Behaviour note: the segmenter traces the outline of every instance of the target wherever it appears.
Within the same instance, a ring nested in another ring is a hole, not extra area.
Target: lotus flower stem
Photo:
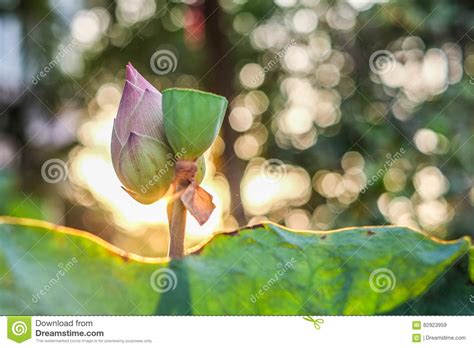
[[[184,255],[184,244],[185,238],[186,220],[186,216],[187,210],[182,201],[179,198],[171,200],[170,201],[167,208],[168,212],[169,227],[170,235],[170,240],[168,254],[169,258],[175,259],[178,258],[182,258]],[[179,192],[185,188],[178,183],[176,186],[175,192]]]

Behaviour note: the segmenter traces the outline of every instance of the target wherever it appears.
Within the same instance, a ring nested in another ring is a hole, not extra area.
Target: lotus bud
[[[171,88],[163,91],[163,102],[164,124],[165,134],[170,145],[175,152],[181,149],[186,149],[183,160],[194,161],[199,157],[209,148],[216,138],[221,128],[227,105],[227,101],[224,97],[213,94],[195,90]]]
[[[117,115],[113,125],[111,148],[112,162],[116,173],[122,184],[125,191],[133,198],[141,203],[150,204],[161,198],[167,191],[174,177],[174,162],[168,158],[173,155],[166,138],[163,125],[162,96],[160,92],[144,79],[132,65],[128,64],[126,68],[126,80]]]

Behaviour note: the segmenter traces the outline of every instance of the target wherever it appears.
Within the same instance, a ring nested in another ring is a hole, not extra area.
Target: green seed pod
[[[206,166],[204,156],[202,156],[198,158],[197,163],[197,171],[196,175],[195,180],[199,185],[202,182],[205,176],[206,170]]]
[[[195,90],[171,88],[163,91],[162,100],[164,119],[164,127],[166,136],[169,143],[176,154],[184,148],[186,151],[183,160],[195,160],[205,152],[209,148],[216,138],[221,128],[227,105],[227,101],[224,97],[213,94]]]

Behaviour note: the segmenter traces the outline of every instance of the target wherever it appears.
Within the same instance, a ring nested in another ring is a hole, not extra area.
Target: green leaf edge
[[[162,94],[166,92],[177,91],[181,91],[188,92],[216,97],[223,99],[228,103],[227,98],[218,94],[212,93],[213,92],[204,91],[196,89],[190,88],[185,88],[169,87],[171,88],[167,88],[162,91]]]
[[[425,234],[410,227],[393,225],[373,226],[351,226],[338,229],[322,231],[304,230],[297,230],[269,221],[265,221],[258,224],[245,226],[236,230],[215,232],[209,237],[195,246],[187,250],[185,257],[192,255],[200,254],[207,245],[211,244],[213,240],[223,236],[235,235],[242,231],[263,228],[267,231],[271,230],[276,231],[279,229],[289,232],[301,234],[324,235],[338,233],[355,229],[362,229],[366,230],[391,227],[396,228],[403,228],[422,235],[426,239],[439,244],[452,245],[457,244],[463,241],[470,245],[469,256],[469,266],[470,280],[474,282],[474,249],[470,236],[464,236],[454,240],[443,240],[439,238]],[[159,264],[169,262],[171,259],[167,257],[147,257],[128,252],[89,232],[44,221],[35,219],[5,216],[0,216],[0,225],[17,225],[36,228],[43,228],[55,233],[62,233],[80,237],[87,239],[98,244],[117,256],[126,259],[144,263]]]

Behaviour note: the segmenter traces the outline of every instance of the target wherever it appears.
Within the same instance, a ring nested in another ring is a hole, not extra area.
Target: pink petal
[[[119,170],[119,162],[120,152],[123,146],[118,137],[116,131],[116,119],[114,119],[114,124],[112,132],[111,147],[111,156],[113,165],[116,172],[119,177],[120,175],[118,168]]]
[[[126,67],[126,79],[134,84],[144,90],[149,89],[156,93],[160,92],[151,84],[135,69],[131,63],[128,63]]]
[[[130,117],[138,104],[144,92],[144,91],[135,85],[126,80],[115,123],[115,128],[119,141],[123,144],[128,140],[129,131]]]
[[[132,65],[133,64],[129,63],[126,66],[126,80],[136,85],[136,75],[137,71],[136,70]]]
[[[139,103],[135,109],[130,119],[129,130],[138,134],[150,136],[155,139],[166,143],[166,139],[164,132],[161,94],[148,89],[146,89]]]

